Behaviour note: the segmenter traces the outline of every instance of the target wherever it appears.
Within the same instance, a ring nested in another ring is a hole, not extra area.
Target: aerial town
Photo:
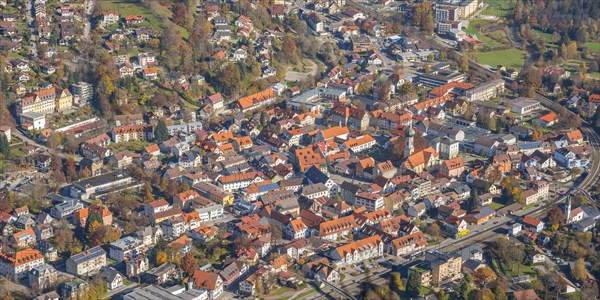
[[[600,253],[600,0],[223,0],[0,0],[0,300],[117,299],[129,300],[332,299],[520,300],[599,299]]]

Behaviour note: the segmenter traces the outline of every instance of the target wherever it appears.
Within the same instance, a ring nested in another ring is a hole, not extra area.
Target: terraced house
[[[331,258],[339,265],[351,265],[365,260],[382,256],[384,253],[384,243],[379,235],[374,235],[358,241],[352,242],[336,248],[331,251],[330,254]]]

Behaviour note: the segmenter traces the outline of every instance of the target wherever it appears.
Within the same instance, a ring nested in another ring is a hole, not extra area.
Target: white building
[[[330,255],[333,260],[340,265],[349,265],[369,259],[373,258],[380,257],[384,254],[384,243],[379,235],[374,235],[361,240],[346,244],[331,250]]]
[[[143,248],[143,244],[141,240],[131,236],[129,236],[120,239],[110,244],[110,248],[109,257],[115,260],[120,261],[124,260],[129,257],[131,258],[135,257],[140,254]]]

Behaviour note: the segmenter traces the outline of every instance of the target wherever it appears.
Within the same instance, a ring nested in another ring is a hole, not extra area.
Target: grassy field
[[[484,15],[489,15],[501,17],[505,17],[509,15],[512,11],[514,6],[514,0],[483,0],[484,3],[490,5],[481,13]]]
[[[588,42],[584,44],[586,45],[585,46],[589,48],[591,52],[600,52],[600,42]]]
[[[100,3],[103,11],[117,11],[122,17],[126,15],[140,15],[144,16],[144,22],[141,26],[147,26],[154,29],[159,29],[164,24],[163,20],[172,18],[172,12],[166,7],[162,6],[157,3],[151,8],[134,0],[101,0]],[[185,28],[177,26],[183,38],[187,39],[189,37],[189,33]]]
[[[547,43],[556,43],[557,41],[553,39],[552,35],[551,33],[547,33],[540,30],[535,29],[531,30],[537,35],[544,38],[545,39]]]
[[[494,25],[497,22],[485,20],[474,20],[469,23],[469,26],[465,29],[465,33],[470,34],[476,35],[478,39],[485,43],[485,45],[491,48],[495,48],[504,46],[509,43],[507,35],[504,30],[505,26],[501,24]],[[496,30],[489,30],[485,28],[492,28]],[[505,42],[498,42],[503,41]]]
[[[526,52],[521,50],[515,49],[510,49],[506,50],[502,50],[486,52],[479,52],[474,54],[481,64],[486,64],[495,67],[500,64],[510,68],[521,69],[524,60],[524,56]]]

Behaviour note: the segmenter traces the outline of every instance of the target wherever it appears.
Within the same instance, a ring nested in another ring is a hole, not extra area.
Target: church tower
[[[570,221],[570,216],[572,208],[571,205],[571,197],[569,194],[568,198],[567,203],[565,207],[565,211],[564,214],[565,218],[565,222],[567,225]]]
[[[412,123],[411,123],[405,134],[405,138],[404,157],[405,159],[414,153],[414,137],[416,133],[412,127]]]

